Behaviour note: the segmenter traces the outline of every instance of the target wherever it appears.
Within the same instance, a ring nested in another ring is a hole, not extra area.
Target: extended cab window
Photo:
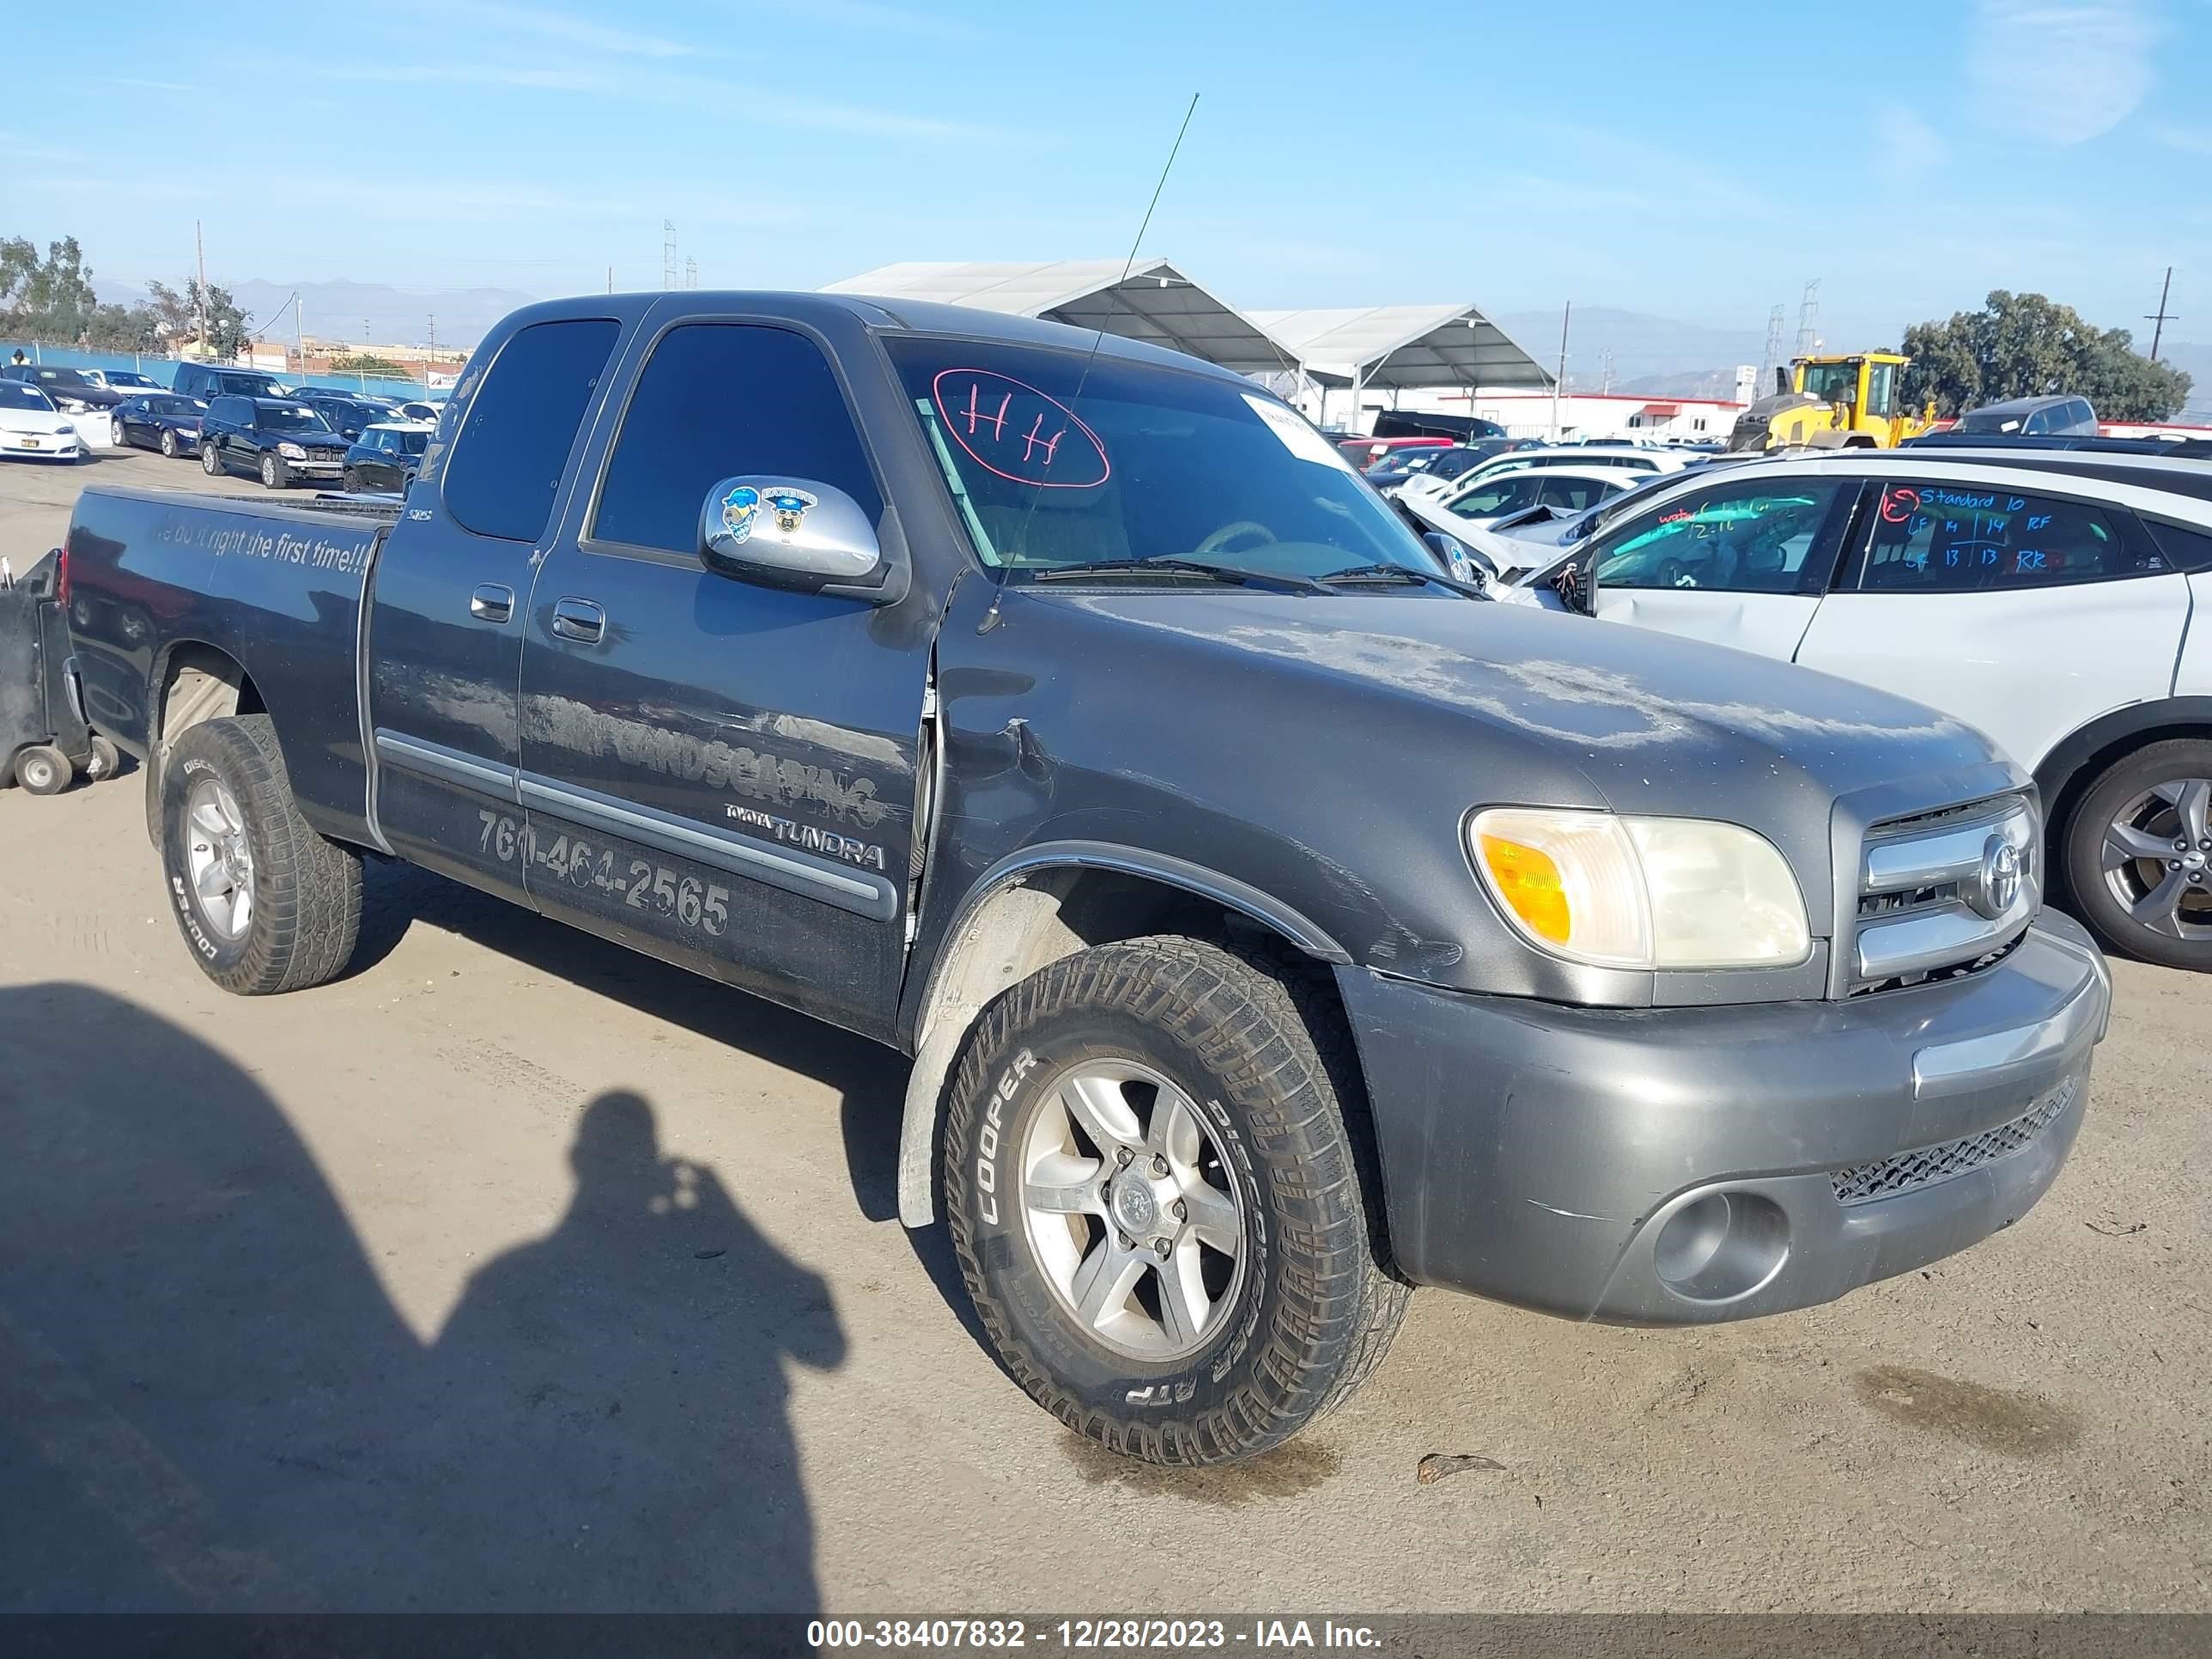
[[[1897,483],[1882,486],[1874,518],[1860,585],[1865,592],[1948,592],[2031,588],[2163,571],[2172,568],[2146,540],[2130,533],[2120,517],[2089,502],[1994,489],[1975,483]]]
[[[570,450],[619,332],[619,324],[609,319],[581,319],[534,324],[517,331],[500,350],[469,408],[443,481],[443,500],[455,520],[475,534],[532,543],[543,535]]]
[[[1737,481],[1678,495],[1608,532],[1595,550],[1596,580],[1602,589],[1701,589],[1737,592],[1796,592],[1820,591],[1830,561],[1814,557],[1844,482],[1833,478]]]
[[[699,520],[708,493],[724,478],[749,474],[827,483],[850,495],[872,523],[883,514],[883,501],[835,375],[820,349],[802,334],[768,325],[702,323],[675,326],[659,340],[641,372],[607,467],[591,531],[592,539],[694,556],[699,550]]]

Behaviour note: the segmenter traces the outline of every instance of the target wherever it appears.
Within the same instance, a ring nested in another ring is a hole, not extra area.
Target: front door
[[[416,490],[374,569],[368,657],[374,764],[374,819],[392,851],[411,861],[519,900],[528,847],[517,786],[520,747],[516,708],[525,613],[538,553],[557,520],[562,479],[621,331],[614,319],[587,318],[529,325],[495,347],[487,374],[460,410],[431,489]]]
[[[903,963],[916,757],[933,633],[927,619],[856,600],[757,586],[708,570],[699,558],[701,510],[720,480],[750,474],[843,489],[878,524],[885,495],[829,356],[809,334],[771,323],[689,318],[651,343],[581,535],[556,543],[535,582],[523,659],[524,797],[530,811],[532,900],[544,911],[873,1036],[890,1030]]]
[[[1977,726],[2031,771],[2064,736],[2109,710],[2169,695],[2191,606],[2188,580],[2126,507],[2081,496],[2014,489],[1960,477],[1887,480],[1834,593],[1825,601],[1797,652],[1797,661],[1912,697]]]
[[[1595,550],[1596,614],[1601,619],[1630,623],[1789,661],[1820,605],[1858,483],[1833,476],[1771,476],[1763,470],[1757,479],[1727,477],[1667,500],[1605,531]]]

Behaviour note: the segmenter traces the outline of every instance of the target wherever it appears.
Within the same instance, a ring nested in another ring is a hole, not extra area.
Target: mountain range
[[[329,341],[367,341],[380,345],[419,346],[429,343],[433,330],[437,345],[472,348],[501,316],[542,296],[497,288],[418,289],[357,282],[283,283],[256,278],[230,283],[230,291],[254,332],[283,341],[294,335],[293,296],[298,295],[300,325],[309,337]],[[128,305],[144,301],[143,287],[102,283],[100,299]]]

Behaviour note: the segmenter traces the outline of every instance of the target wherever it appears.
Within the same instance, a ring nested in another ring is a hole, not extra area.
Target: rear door
[[[2058,740],[2102,713],[2169,694],[2191,603],[2187,580],[2128,508],[2080,493],[2015,489],[1960,474],[1884,481],[1850,553],[1838,590],[1822,605],[1797,653],[1799,662],[1908,696],[1968,721],[2032,771]]]
[[[933,630],[855,599],[757,586],[708,570],[700,561],[700,512],[719,482],[744,474],[846,491],[873,525],[884,518],[885,494],[842,380],[817,337],[770,319],[681,318],[651,342],[609,447],[596,498],[574,514],[583,531],[555,544],[537,578],[523,659],[524,796],[530,810],[532,897],[542,910],[849,1027],[880,1036],[890,1029],[902,970],[915,765]]]
[[[525,613],[537,562],[556,526],[568,462],[622,333],[614,318],[583,316],[527,324],[494,346],[483,376],[447,432],[432,489],[415,491],[374,569],[367,665],[375,769],[374,818],[392,850],[414,862],[520,900],[527,848],[516,780],[522,754],[516,708]]]
[[[1688,490],[1668,492],[1662,501],[1603,532],[1594,550],[1598,617],[1653,628],[1789,661],[1822,602],[1859,481],[1834,474],[1780,476],[1761,470],[1756,479],[1729,476]]]

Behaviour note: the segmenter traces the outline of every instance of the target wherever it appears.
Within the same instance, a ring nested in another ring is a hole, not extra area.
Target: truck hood
[[[1267,695],[1285,731],[1296,732],[1311,698],[1367,702],[1362,722],[1377,745],[1407,745],[1406,768],[1464,769],[1468,806],[1490,802],[1606,806],[1624,812],[1727,818],[1767,834],[1808,878],[1828,879],[1831,811],[1838,797],[1887,786],[1932,806],[2003,787],[2021,775],[1984,736],[1946,714],[1878,690],[1768,658],[1645,630],[1592,627],[1586,619],[1523,606],[1408,595],[1308,596],[1229,591],[1039,595],[1045,604],[1079,605],[1135,629],[1176,635],[1183,650],[1220,660],[1159,678],[1170,696],[1188,696],[1216,674],[1280,676]],[[1471,724],[1463,749],[1438,711]]]

